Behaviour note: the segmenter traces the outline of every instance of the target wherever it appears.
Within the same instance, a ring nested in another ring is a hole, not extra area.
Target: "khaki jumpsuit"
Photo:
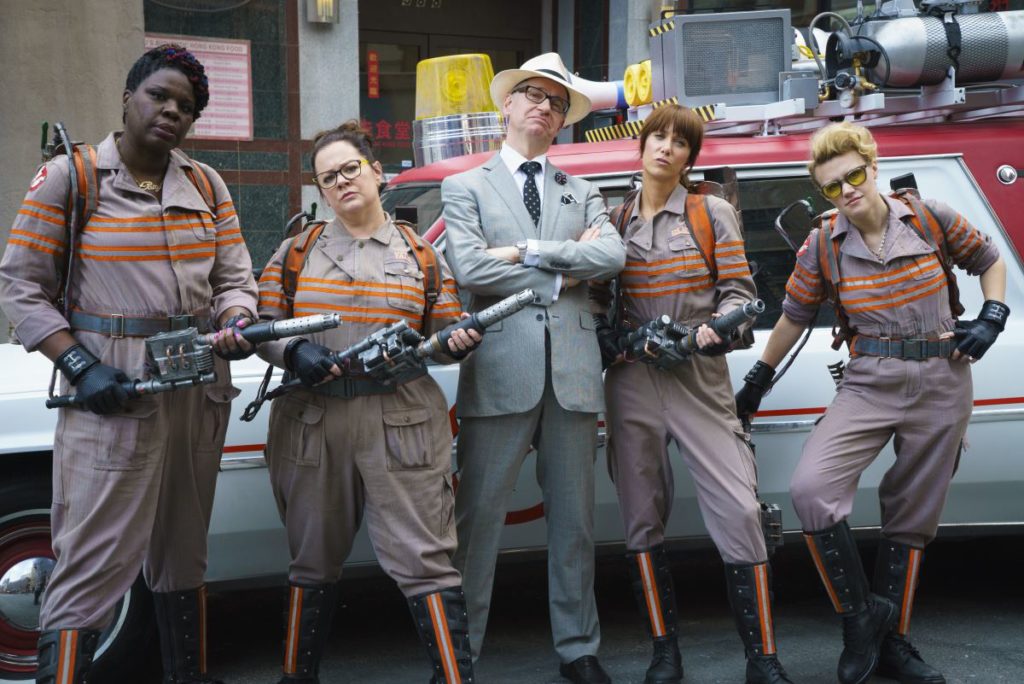
[[[40,620],[42,629],[102,629],[111,619],[113,607],[131,586],[142,566],[147,585],[156,592],[191,590],[202,585],[206,567],[207,533],[233,389],[227,362],[216,357],[217,383],[134,399],[123,412],[103,417],[80,409],[59,409],[53,456],[52,535],[57,564],[48,584]],[[70,299],[74,309],[91,314],[162,319],[186,313],[208,322],[235,305],[255,312],[257,291],[234,207],[223,180],[208,167],[202,166],[215,194],[216,216],[182,170],[188,162],[172,159],[164,178],[162,200],[138,188],[122,164],[111,133],[97,148],[98,207],[81,235]],[[67,237],[64,214],[70,184],[64,157],[41,166],[15,220],[0,269],[0,298],[22,344],[31,352],[48,336],[71,327],[54,303],[66,257]],[[98,333],[72,330],[76,340],[108,365],[122,369],[130,378],[144,378],[144,337],[112,337]],[[62,377],[60,394],[74,392]]]
[[[667,372],[645,363],[620,362],[608,369],[605,380],[607,408],[609,470],[618,492],[628,550],[638,551],[661,545],[674,497],[674,479],[667,447],[669,438],[675,440],[696,484],[699,505],[711,538],[727,563],[758,563],[767,559],[756,496],[756,466],[736,413],[725,356],[696,355]],[[687,224],[685,213],[686,189],[681,186],[672,193],[664,209],[649,222],[639,215],[640,200],[635,203],[624,233],[628,259],[619,279],[626,323],[632,329],[664,314],[689,327],[709,322],[714,312],[726,313],[755,296],[755,287],[748,267],[735,210],[724,199],[707,197],[715,239],[714,256],[719,275],[714,282]]]
[[[946,358],[912,360],[853,354],[834,400],[809,436],[791,482],[791,497],[805,531],[823,530],[849,517],[859,477],[892,437],[897,458],[879,485],[883,538],[920,549],[934,538],[972,409],[973,391],[969,365]],[[842,239],[839,255],[839,296],[854,331],[872,337],[935,339],[954,328],[945,274],[932,248],[907,222],[914,213],[899,200],[883,197],[890,208],[883,261],[872,254],[855,228],[840,214],[833,228],[834,239]],[[942,226],[952,261],[972,275],[984,273],[999,256],[990,238],[973,227],[967,220],[943,203],[926,199],[924,203]],[[787,284],[783,310],[787,317],[799,324],[808,322],[826,295],[820,267],[815,229],[799,252],[795,269]]]
[[[291,558],[289,580],[294,584],[327,584],[337,582],[364,514],[367,518],[368,532],[380,564],[408,597],[461,585],[460,575],[450,564],[457,543],[453,515],[454,498],[450,471],[452,435],[446,398],[433,378],[426,375],[400,385],[394,393],[345,398],[325,395],[304,387],[273,401],[266,455],[273,489],[288,536]],[[338,328],[306,336],[309,341],[340,351],[391,323],[402,320],[426,336],[460,319],[461,310],[454,281],[442,257],[443,287],[423,331],[424,278],[406,242],[390,220],[367,239],[353,238],[337,220],[328,224],[312,249],[298,280],[293,314],[339,313],[344,323]],[[279,319],[287,316],[282,289],[282,269],[290,239],[274,254],[260,280],[260,314],[262,319]],[[284,341],[261,345],[259,353],[270,362],[283,367]],[[452,362],[446,355],[436,360]]]

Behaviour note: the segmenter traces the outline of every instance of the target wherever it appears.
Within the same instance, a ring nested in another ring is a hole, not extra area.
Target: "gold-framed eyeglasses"
[[[820,191],[827,199],[837,199],[842,193],[842,184],[846,183],[853,187],[860,187],[867,179],[867,165],[861,165],[849,171],[839,180],[834,180],[819,186]]]
[[[335,169],[326,171],[313,176],[313,182],[322,189],[328,189],[335,186],[338,181],[339,175],[348,180],[353,180],[361,175],[362,166],[369,163],[365,158],[346,162]]]
[[[563,115],[567,113],[570,107],[570,102],[566,99],[560,96],[549,94],[539,87],[527,84],[515,88],[510,92],[517,93],[523,93],[526,98],[531,102],[538,104],[542,103],[546,99],[549,101],[551,109]]]

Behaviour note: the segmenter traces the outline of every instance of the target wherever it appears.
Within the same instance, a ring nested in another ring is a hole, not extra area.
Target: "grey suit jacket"
[[[549,331],[551,342],[552,384],[558,403],[568,411],[597,412],[604,410],[601,361],[585,281],[611,278],[625,266],[625,247],[609,218],[603,198],[594,184],[562,173],[549,162],[546,166],[540,226],[534,225],[512,176],[497,154],[479,167],[447,178],[442,183],[448,261],[463,293],[468,293],[467,310],[476,312],[528,286],[538,294],[534,304],[489,329],[481,346],[461,366],[457,404],[459,416],[476,417],[527,412],[540,402],[545,382],[545,328]],[[526,267],[487,255],[487,248],[512,245],[524,239],[540,239],[540,264],[536,267]],[[581,285],[563,290],[553,303],[556,272],[581,281]],[[601,227],[600,238],[580,243],[575,240],[590,226]],[[556,172],[566,179],[565,185],[555,182]]]

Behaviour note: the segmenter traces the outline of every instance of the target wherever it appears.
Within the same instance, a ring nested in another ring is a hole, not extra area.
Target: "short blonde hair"
[[[868,129],[862,126],[847,122],[831,124],[817,131],[811,139],[811,159],[807,167],[813,181],[816,166],[824,163],[834,158],[852,151],[856,152],[870,164],[876,163],[877,157],[877,144]]]

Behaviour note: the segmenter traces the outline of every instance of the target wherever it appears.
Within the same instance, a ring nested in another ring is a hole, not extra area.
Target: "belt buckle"
[[[883,358],[892,358],[892,339],[889,337],[879,337],[879,356]]]
[[[110,328],[110,332],[109,336],[113,339],[120,339],[124,338],[125,325],[124,321],[125,317],[123,314],[111,314],[109,318]]]
[[[342,397],[345,398],[353,398],[356,396],[355,389],[355,383],[353,379],[347,376],[344,376],[333,381],[341,383]]]
[[[185,330],[192,326],[194,321],[194,316],[187,314],[183,314],[179,315],[172,315],[167,317],[169,331],[178,331]]]
[[[924,359],[926,355],[926,350],[927,340],[922,338],[903,339],[903,358],[907,360],[915,360],[919,361]]]

